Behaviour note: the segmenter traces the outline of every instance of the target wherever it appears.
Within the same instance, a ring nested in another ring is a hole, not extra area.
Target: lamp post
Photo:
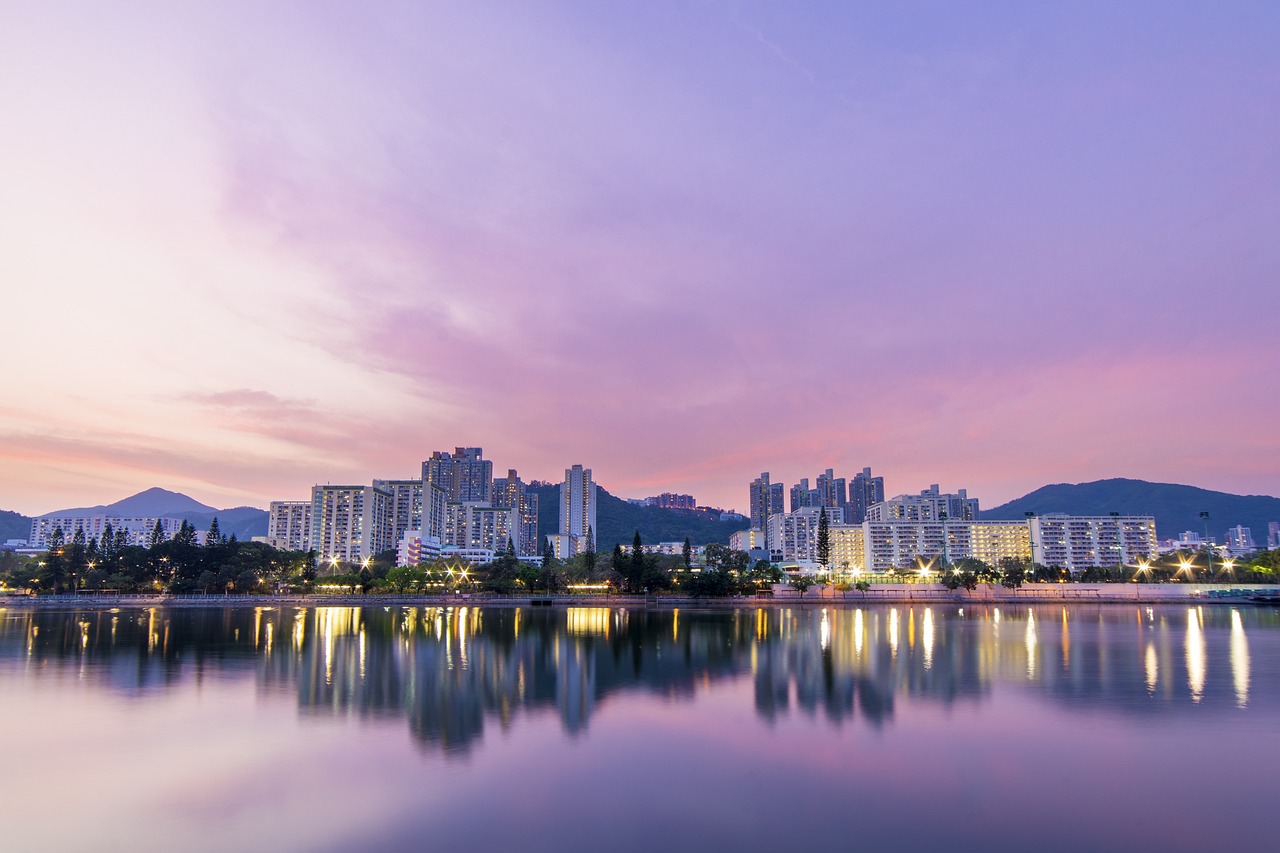
[[[1027,511],[1023,513],[1027,520],[1029,537],[1029,541],[1031,557],[1030,562],[1030,572],[1033,583],[1035,579],[1035,569],[1036,565],[1035,556],[1035,537],[1032,528],[1033,527],[1032,520],[1036,517],[1036,513],[1032,511]]]
[[[1205,551],[1208,575],[1212,580],[1212,551],[1209,533],[1209,525],[1210,513],[1206,511],[1202,511],[1198,514],[1204,523],[1205,533]]]

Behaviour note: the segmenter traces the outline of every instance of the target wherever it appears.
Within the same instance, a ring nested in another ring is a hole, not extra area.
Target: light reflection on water
[[[506,737],[537,729],[541,748],[551,748],[541,719],[555,719],[563,745],[583,741],[594,729],[632,761],[664,752],[661,744],[618,744],[611,719],[633,714],[737,743],[722,765],[744,760],[776,739],[801,738],[790,754],[802,755],[809,746],[875,751],[867,734],[892,738],[901,761],[914,766],[913,744],[929,743],[929,764],[965,763],[966,784],[1032,806],[1031,792],[1056,783],[1062,767],[1024,763],[1028,744],[990,735],[971,742],[963,733],[1041,720],[1055,755],[1092,781],[1095,761],[1101,790],[1116,749],[1157,750],[1170,731],[1185,731],[1183,745],[1200,743],[1199,727],[1211,726],[1222,757],[1197,762],[1198,784],[1273,789],[1277,778],[1241,780],[1249,755],[1231,756],[1233,732],[1271,731],[1280,719],[1280,623],[1275,611],[1248,608],[952,607],[936,604],[923,607],[645,611],[596,606],[563,610],[412,607],[331,607],[52,612],[11,609],[0,611],[0,685],[9,714],[20,718],[24,693],[49,682],[73,687],[81,726],[93,727],[95,701],[158,702],[212,676],[249,688],[263,707],[288,703],[310,722],[393,724],[419,746],[416,761],[457,763],[483,748],[495,724]],[[832,783],[827,809],[839,811],[848,796],[873,797],[896,783],[864,778],[853,764],[831,768],[818,764],[808,770]],[[969,751],[977,744],[1019,768],[1018,774],[988,776]],[[1136,779],[1154,787],[1169,781],[1140,765]],[[936,739],[956,713],[969,722],[942,741]],[[1171,839],[1174,849],[1199,837],[1193,832]],[[381,748],[372,740],[352,742],[350,750]],[[907,772],[903,796],[920,780]],[[989,849],[1007,848],[987,837]]]

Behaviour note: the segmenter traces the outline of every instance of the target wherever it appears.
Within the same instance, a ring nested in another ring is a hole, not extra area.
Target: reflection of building
[[[576,608],[566,611],[458,607],[148,608],[127,612],[14,609],[0,623],[0,664],[11,674],[19,661],[29,679],[77,678],[89,687],[155,700],[156,692],[175,689],[214,672],[255,674],[263,687],[295,693],[299,708],[311,716],[402,717],[417,740],[448,752],[463,751],[478,742],[493,719],[508,725],[523,710],[553,710],[570,734],[589,727],[594,710],[610,695],[641,688],[672,701],[714,688],[723,678],[751,677],[757,716],[771,722],[795,707],[839,724],[858,718],[872,727],[890,723],[898,706],[910,703],[941,706],[989,695],[997,682],[1034,683],[1038,694],[1067,707],[1203,721],[1206,709],[1234,715],[1243,707],[1273,708],[1280,699],[1280,683],[1252,671],[1248,646],[1255,630],[1274,633],[1268,613],[1237,607],[1124,608],[1061,604],[990,606],[972,602],[793,610],[766,608],[713,612]]]

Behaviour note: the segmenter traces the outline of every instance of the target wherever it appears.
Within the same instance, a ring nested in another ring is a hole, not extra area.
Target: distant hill
[[[635,506],[598,487],[597,504],[597,530],[595,534],[597,551],[612,551],[615,544],[630,545],[638,529],[645,544],[676,541],[681,542],[688,536],[694,545],[717,543],[727,544],[731,533],[749,527],[746,521],[722,522],[710,515],[694,511]],[[539,537],[559,531],[559,485],[536,487],[539,498]]]
[[[90,515],[105,514],[138,517],[162,517],[181,518],[190,513],[218,512],[216,508],[201,503],[185,495],[160,488],[151,488],[111,504],[68,509],[47,513],[40,517],[59,515]]]
[[[1078,484],[1058,484],[1045,486],[1010,502],[981,513],[982,519],[1023,519],[1026,512],[1047,513],[1054,512],[1081,515],[1105,515],[1111,512],[1154,516],[1158,535],[1161,539],[1175,537],[1188,530],[1204,533],[1204,523],[1200,517],[1202,510],[1210,513],[1209,534],[1221,543],[1227,529],[1239,525],[1250,528],[1255,542],[1265,548],[1268,522],[1280,520],[1280,498],[1268,496],[1242,496],[1184,485],[1159,483],[1117,478]]]
[[[264,536],[268,533],[269,512],[253,507],[238,507],[228,509],[199,513],[186,513],[181,516],[194,526],[199,531],[206,531],[215,515],[218,520],[220,533],[227,536],[235,534],[238,540],[244,541],[256,536]]]
[[[20,539],[25,540],[30,536],[31,519],[16,512],[0,510],[0,543],[12,539]]]
[[[43,517],[59,515],[88,515],[105,514],[132,517],[153,517],[185,519],[199,531],[207,530],[214,516],[218,518],[220,531],[225,535],[235,534],[240,541],[267,534],[269,512],[253,507],[238,507],[220,510],[197,501],[185,495],[160,488],[152,488],[111,504],[92,507],[74,508],[47,513]],[[0,519],[1,526],[6,520],[3,516],[15,516],[25,522],[21,533],[0,537],[0,542],[5,538],[27,538],[30,532],[30,520],[15,513],[5,513]],[[0,526],[0,533],[9,528]]]

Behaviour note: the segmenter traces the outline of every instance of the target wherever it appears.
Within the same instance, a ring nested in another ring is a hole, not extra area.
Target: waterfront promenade
[[[872,605],[882,603],[983,603],[1004,604],[1062,602],[1134,604],[1240,604],[1256,593],[1280,594],[1280,586],[1248,584],[1136,584],[1132,583],[1090,584],[1027,584],[1015,590],[996,585],[981,585],[975,590],[950,590],[940,584],[907,583],[903,584],[877,584],[867,591],[839,591],[828,586],[802,594],[782,584],[760,596],[698,597],[676,594],[646,595],[602,594],[501,595],[476,592],[423,595],[406,593],[233,595],[203,594],[188,595],[92,594],[0,597],[0,607],[33,608],[198,607],[329,606],[372,606],[601,607],[667,608],[816,607]]]

